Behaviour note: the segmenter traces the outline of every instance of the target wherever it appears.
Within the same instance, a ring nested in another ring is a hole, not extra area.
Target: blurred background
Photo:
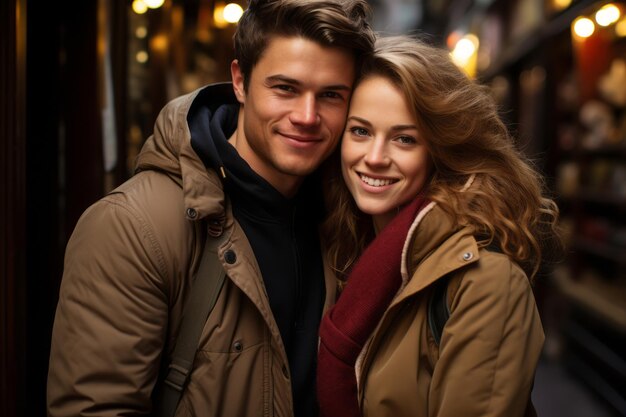
[[[0,416],[45,416],[45,388],[51,329],[58,295],[65,245],[82,210],[132,175],[133,162],[160,109],[168,100],[212,82],[229,80],[229,64],[232,59],[232,35],[245,0],[229,3],[216,0],[110,0],[82,1],[2,0],[0,4],[0,269]],[[566,260],[554,270],[540,275],[535,290],[547,338],[533,393],[540,416],[626,416],[626,4],[622,1],[552,0],[371,0],[375,28],[384,33],[415,33],[450,50],[455,62],[471,76],[489,85],[518,144],[538,164],[559,204],[568,248]]]

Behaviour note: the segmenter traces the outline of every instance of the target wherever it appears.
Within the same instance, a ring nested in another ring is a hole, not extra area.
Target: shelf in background
[[[523,39],[513,40],[508,44],[503,46],[500,54],[488,68],[479,74],[479,79],[486,81],[503,72],[508,68],[519,62],[530,53],[539,49],[539,47],[549,39],[570,28],[571,22],[588,7],[594,4],[594,0],[579,0],[562,12],[551,17],[542,25],[535,30],[527,34]]]
[[[626,208],[626,197],[612,193],[604,191],[598,191],[588,188],[581,188],[575,195],[580,199],[589,202],[612,205],[617,206],[622,208]]]
[[[582,274],[580,279],[574,280],[565,267],[558,268],[553,272],[552,277],[559,291],[573,302],[591,312],[602,319],[613,328],[622,334],[626,334],[626,284],[617,280],[610,282],[594,276],[590,274]]]
[[[622,266],[626,266],[626,249],[622,248],[617,248],[614,246],[589,239],[578,237],[573,240],[572,247],[577,250],[592,254],[615,262]]]
[[[579,155],[599,157],[615,157],[622,158],[626,156],[626,146],[622,144],[617,145],[608,145],[602,146],[595,148],[577,148],[571,152]]]

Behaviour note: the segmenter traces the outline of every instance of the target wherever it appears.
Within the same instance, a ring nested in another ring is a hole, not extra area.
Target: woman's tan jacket
[[[48,416],[124,416],[147,415],[152,409],[151,395],[159,372],[162,352],[171,353],[180,324],[183,302],[188,294],[193,273],[197,269],[205,234],[203,229],[210,223],[213,232],[226,234],[226,241],[217,251],[228,277],[201,336],[189,383],[175,416],[294,416],[288,361],[278,328],[272,314],[258,265],[246,236],[229,209],[228,199],[215,172],[207,170],[192,148],[186,118],[195,93],[171,102],[158,117],[154,133],[143,148],[138,160],[139,173],[88,209],[80,219],[68,245],[61,291],[53,332],[48,383]],[[334,300],[334,277],[327,275],[327,301]]]
[[[411,228],[403,252],[403,286],[387,310],[356,364],[360,403],[365,417],[486,417],[497,416],[510,417],[535,415],[530,398],[536,366],[542,349],[544,336],[531,286],[525,273],[505,255],[479,248],[469,228],[454,229],[450,218],[432,202],[418,217]],[[427,305],[433,282],[449,275],[448,293],[451,315],[444,329],[439,348],[435,343],[427,323]]]

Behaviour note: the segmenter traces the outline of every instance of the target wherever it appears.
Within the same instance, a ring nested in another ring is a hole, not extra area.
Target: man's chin
[[[304,177],[309,175],[312,173],[322,164],[323,158],[318,157],[314,158],[307,158],[295,157],[288,160],[283,159],[280,164],[276,164],[276,168],[281,172],[286,175],[297,177]]]
[[[302,178],[312,174],[319,165],[318,164],[311,167],[307,167],[299,166],[295,167],[291,166],[285,167],[280,167],[280,171],[282,174],[290,176],[296,178]]]

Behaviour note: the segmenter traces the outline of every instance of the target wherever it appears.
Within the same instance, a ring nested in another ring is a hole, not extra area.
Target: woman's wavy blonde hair
[[[497,107],[487,88],[469,79],[452,61],[447,51],[406,35],[378,38],[374,54],[364,63],[361,79],[373,76],[382,76],[394,83],[405,95],[417,123],[418,129],[429,149],[434,168],[426,197],[435,202],[454,218],[458,225],[469,225],[473,227],[480,246],[497,244],[502,251],[518,263],[532,280],[540,268],[542,261],[560,255],[561,244],[557,228],[558,208],[553,200],[544,195],[545,185],[541,176],[527,159],[515,148],[513,140],[498,113]],[[326,245],[326,254],[339,279],[345,280],[353,264],[374,235],[371,218],[358,210],[341,177],[338,150],[327,163],[326,193],[329,215],[323,227]],[[473,174],[475,178],[468,190],[460,191]]]

